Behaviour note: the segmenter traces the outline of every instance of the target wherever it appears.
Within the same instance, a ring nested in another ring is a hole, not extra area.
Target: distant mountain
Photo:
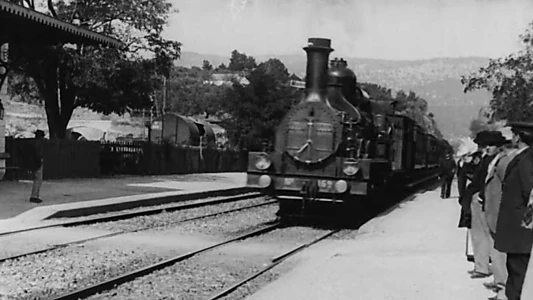
[[[469,135],[469,128],[470,120],[476,116],[480,108],[488,104],[491,95],[483,90],[472,93],[464,94],[460,79],[461,75],[466,75],[488,64],[488,58],[476,57],[450,58],[438,58],[425,60],[407,61],[398,61],[344,57],[348,64],[356,73],[360,82],[370,82],[379,84],[395,91],[402,90],[407,91],[412,90],[428,101],[429,111],[433,112],[441,130],[446,138],[455,138]],[[258,62],[265,61],[273,57],[280,59],[286,66],[291,73],[295,73],[301,77],[305,74],[306,61],[305,52],[299,55],[270,55],[254,56]],[[183,52],[181,58],[176,64],[187,67],[202,65],[203,60],[207,60],[215,67],[222,63],[229,64],[229,55],[226,57],[217,55],[201,54],[190,52]],[[336,57],[333,52],[332,58]]]

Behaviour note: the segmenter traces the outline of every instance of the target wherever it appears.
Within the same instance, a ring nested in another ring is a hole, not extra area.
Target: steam
[[[298,53],[303,55],[301,48],[309,37],[331,37],[335,55],[390,59],[418,59],[436,57],[479,56],[497,57],[506,55],[518,49],[518,36],[533,19],[533,2],[526,0],[378,0],[172,0],[181,13],[172,17],[170,26],[166,31],[166,36],[184,43],[183,51],[228,55],[234,48],[252,55]],[[232,15],[232,2],[241,7],[238,14]]]

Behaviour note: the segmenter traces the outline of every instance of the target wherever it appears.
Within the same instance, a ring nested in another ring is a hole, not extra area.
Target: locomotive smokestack
[[[307,93],[313,92],[325,95],[328,82],[328,75],[327,71],[329,58],[329,54],[334,50],[330,47],[331,43],[331,39],[315,38],[308,38],[308,46],[303,48],[307,54],[306,81],[306,89]]]

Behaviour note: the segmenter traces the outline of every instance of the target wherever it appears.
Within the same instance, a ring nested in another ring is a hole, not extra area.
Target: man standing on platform
[[[532,260],[533,254],[533,248],[531,253],[525,278],[521,296],[522,296],[522,299],[533,299],[533,264]],[[533,230],[533,190],[531,194],[530,192],[529,202],[526,209],[526,213],[524,216],[522,224],[523,227],[529,230]]]
[[[505,295],[505,286],[507,279],[506,258],[506,254],[498,251],[494,247],[494,240],[496,233],[496,225],[500,206],[502,185],[507,165],[514,156],[514,151],[507,146],[511,143],[512,136],[504,137],[501,133],[497,144],[503,144],[495,158],[491,162],[488,167],[487,176],[485,182],[485,188],[483,193],[484,203],[483,208],[490,235],[490,240],[491,248],[490,257],[492,261],[491,269],[494,275],[494,282],[490,283],[484,283],[485,287],[491,289],[498,294],[490,299],[495,300],[503,300],[507,299]]]
[[[446,199],[450,197],[451,191],[451,187],[455,173],[456,164],[451,154],[450,153],[446,153],[442,161],[440,166],[441,170],[441,178],[442,182],[441,189],[441,198]]]
[[[33,185],[30,200],[28,201],[35,203],[41,203],[42,201],[40,198],[40,191],[43,180],[43,167],[44,145],[44,131],[38,129],[35,133],[35,138],[34,143],[32,149],[32,166],[31,166],[33,181]]]
[[[513,134],[513,143],[517,148],[515,156],[509,163],[506,169],[504,179],[502,186],[502,197],[496,230],[495,247],[498,251],[503,252],[507,254],[507,265],[508,276],[506,287],[506,295],[509,300],[520,300],[523,285],[533,243],[533,235],[531,231],[521,226],[524,217],[526,213],[526,206],[529,200],[529,196],[533,188],[533,148],[529,147],[533,144],[533,124],[524,122],[515,122],[510,124]]]
[[[498,147],[502,145],[505,140],[500,132],[492,131],[484,131],[477,134],[475,141],[484,151],[483,157],[478,168],[476,170],[471,185],[466,195],[471,196],[470,206],[472,218],[471,225],[471,231],[473,247],[475,268],[471,272],[471,279],[490,277],[489,265],[491,248],[493,248],[489,230],[483,209],[485,181],[487,177],[488,169],[489,165],[496,156]]]

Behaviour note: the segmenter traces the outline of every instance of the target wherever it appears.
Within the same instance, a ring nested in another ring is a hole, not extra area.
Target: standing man
[[[490,252],[493,247],[488,227],[483,210],[485,181],[487,176],[489,165],[496,156],[498,148],[498,145],[502,145],[504,139],[500,132],[492,131],[484,131],[477,134],[475,142],[482,148],[484,153],[480,163],[474,174],[471,185],[469,188],[471,197],[470,206],[472,218],[471,223],[471,230],[475,268],[470,272],[472,279],[489,277],[491,273],[489,270]]]
[[[490,235],[490,240],[491,248],[490,257],[492,261],[491,269],[494,275],[492,283],[484,283],[485,287],[492,290],[498,294],[490,300],[506,300],[505,291],[505,287],[507,279],[506,259],[506,254],[499,251],[494,248],[494,240],[496,233],[496,227],[501,199],[502,183],[504,178],[506,166],[514,156],[514,151],[506,146],[510,144],[512,136],[508,140],[500,134],[498,145],[501,145],[497,155],[491,162],[488,167],[487,176],[485,181],[484,198],[484,203],[483,208]]]
[[[35,131],[35,136],[34,143],[32,149],[32,166],[31,166],[33,181],[33,185],[31,195],[29,201],[35,203],[41,203],[42,201],[40,198],[40,191],[43,180],[43,168],[44,146],[44,131],[40,130]]]
[[[442,182],[441,189],[441,198],[446,199],[450,197],[451,187],[455,173],[456,164],[451,154],[450,153],[446,153],[443,160],[441,162],[441,178]]]
[[[515,122],[510,124],[513,134],[513,143],[517,148],[515,156],[509,163],[505,172],[502,188],[502,197],[496,230],[495,246],[496,250],[507,254],[507,260],[506,264],[508,273],[508,277],[505,292],[508,300],[520,300],[523,285],[533,243],[533,235],[531,231],[521,226],[522,221],[526,212],[526,206],[529,200],[529,196],[533,187],[533,149],[530,147],[533,143],[533,124],[524,122]]]
[[[522,296],[522,299],[533,299],[533,262],[531,261],[533,256],[533,248],[532,251],[525,278],[521,296]],[[531,194],[530,192],[529,202],[526,209],[526,213],[523,218],[522,225],[523,227],[529,230],[533,230],[533,190]]]

